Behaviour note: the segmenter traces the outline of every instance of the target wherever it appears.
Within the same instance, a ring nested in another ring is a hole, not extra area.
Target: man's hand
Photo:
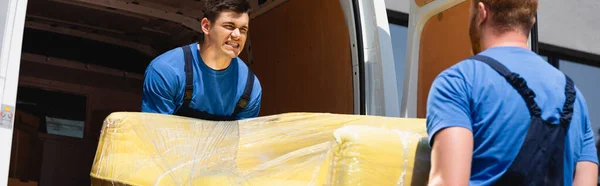
[[[580,161],[582,162],[578,162],[576,166],[576,170],[573,182],[573,186],[596,186],[598,181],[598,165],[594,163],[585,161]]]
[[[450,127],[439,131],[434,137],[433,142],[434,142],[431,154],[431,167],[429,179],[429,185],[460,186],[467,186],[469,182],[473,148],[473,135],[471,131],[465,128],[459,127]]]

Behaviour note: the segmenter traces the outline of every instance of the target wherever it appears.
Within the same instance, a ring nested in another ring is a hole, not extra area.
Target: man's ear
[[[487,9],[486,5],[484,3],[480,2],[477,5],[479,21],[478,19],[476,24],[481,25],[485,22],[488,17],[487,16],[489,15]]]
[[[207,18],[203,18],[201,21],[201,24],[202,30],[205,36],[206,35],[208,34],[211,27],[211,23],[210,22]]]

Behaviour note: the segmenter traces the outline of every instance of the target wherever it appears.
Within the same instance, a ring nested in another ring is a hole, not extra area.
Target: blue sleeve
[[[470,113],[470,105],[469,103],[471,88],[460,69],[455,66],[444,71],[439,75],[436,78],[432,84],[428,97],[427,104],[426,125],[429,138],[429,145],[433,147],[433,140],[436,133],[443,129],[450,127],[462,127],[472,131],[472,123]]]
[[[142,92],[142,112],[156,113],[167,114],[173,114],[175,110],[176,106],[175,97],[176,99],[176,90],[178,89],[176,76],[174,73],[170,73],[169,68],[157,68],[151,65],[146,71],[144,81]]]
[[[587,107],[584,99],[583,96],[577,96],[578,99],[583,100],[580,105],[581,110],[582,109],[581,113],[583,113],[583,121],[582,119],[584,125],[583,132],[584,132],[581,153],[578,160],[576,161],[589,161],[594,163],[599,164],[598,157],[598,153],[595,144],[594,139],[594,135],[593,131],[591,127],[591,123],[589,119],[589,115]],[[578,95],[581,95],[581,92],[577,92]]]
[[[244,119],[257,117],[259,115],[261,103],[262,93],[262,88],[257,77],[255,80],[253,90],[251,94],[251,100],[247,107],[242,111],[237,114],[237,119]]]

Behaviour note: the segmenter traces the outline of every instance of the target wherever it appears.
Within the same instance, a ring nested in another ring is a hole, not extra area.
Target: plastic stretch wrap
[[[426,142],[425,120],[352,115],[316,113],[291,113],[230,122],[214,122],[174,116],[144,113],[132,113],[118,112],[107,117],[103,127],[95,160],[91,171],[92,185],[280,185],[425,185],[429,168],[429,149]]]
[[[426,185],[429,172],[429,156],[430,150],[428,146],[426,136],[420,131],[415,131],[405,130],[401,128],[391,129],[376,128],[369,126],[349,126],[338,129],[334,132],[335,146],[332,152],[334,152],[332,180],[335,185]]]

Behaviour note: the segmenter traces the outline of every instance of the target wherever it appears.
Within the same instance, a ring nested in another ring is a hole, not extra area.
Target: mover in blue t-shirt
[[[458,63],[440,73],[435,79],[429,93],[427,105],[427,129],[432,150],[431,159],[430,185],[596,185],[598,174],[598,159],[585,98],[569,78],[527,48],[528,33],[535,20],[537,0],[508,1],[498,0],[474,0],[471,5],[470,36],[475,56]]]
[[[167,51],[154,59],[147,68],[143,85],[142,112],[172,114],[201,119],[218,121],[233,120],[256,117],[259,113],[261,101],[262,90],[258,79],[238,56],[244,47],[247,36],[249,19],[248,13],[250,8],[248,2],[244,0],[208,0],[205,6],[204,17],[201,22],[204,37],[202,43],[195,43]]]

